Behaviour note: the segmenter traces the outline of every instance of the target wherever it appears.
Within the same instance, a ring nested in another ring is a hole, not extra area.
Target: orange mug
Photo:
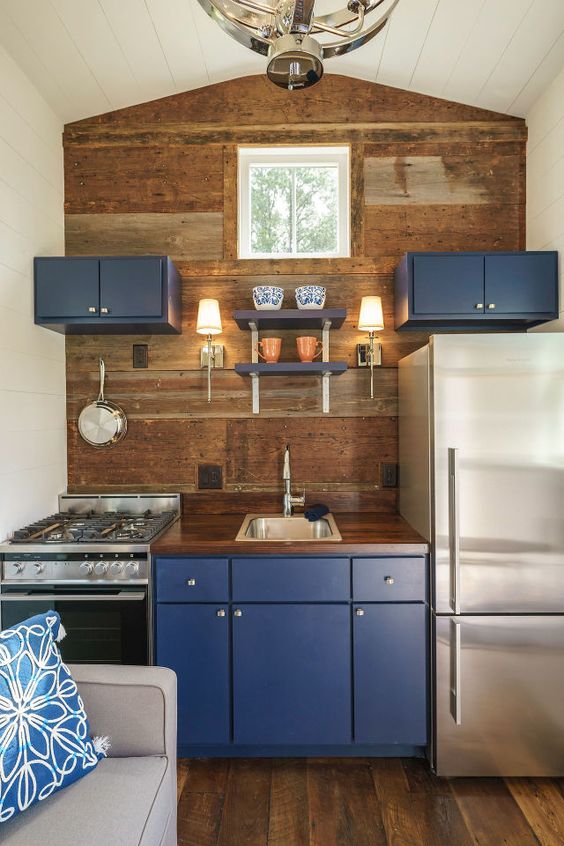
[[[259,356],[264,359],[266,363],[277,363],[280,356],[282,340],[281,338],[274,337],[270,338],[265,338],[258,342],[258,346],[257,351]]]
[[[323,347],[322,343],[315,337],[302,336],[296,339],[298,353],[299,357],[302,362],[311,362],[320,355],[321,355]],[[320,349],[316,350],[319,345]]]

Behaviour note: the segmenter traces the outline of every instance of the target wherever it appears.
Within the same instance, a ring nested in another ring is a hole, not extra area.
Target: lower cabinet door
[[[240,744],[298,745],[349,744],[352,738],[351,711],[351,652],[350,613],[348,605],[300,604],[277,605],[271,604],[237,605],[233,612],[233,654],[234,742]]]
[[[355,605],[353,609],[355,736],[356,743],[422,745],[427,742],[427,609],[425,604],[395,604]]]
[[[176,672],[178,679],[178,744],[226,744],[230,742],[230,683],[229,660],[229,614],[227,606],[176,604],[158,604],[157,610],[156,643],[156,664],[170,668]]]

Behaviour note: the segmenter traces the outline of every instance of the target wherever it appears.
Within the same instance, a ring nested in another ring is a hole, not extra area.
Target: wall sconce
[[[212,368],[223,367],[223,346],[212,344],[213,336],[221,334],[222,328],[219,301],[215,299],[201,299],[199,303],[196,328],[196,332],[207,336],[207,345],[201,352],[201,367],[207,367],[208,373],[208,402],[211,402],[211,372]]]
[[[382,362],[382,343],[374,344],[375,333],[384,328],[384,323],[381,296],[366,296],[362,298],[359,316],[359,323],[358,327],[360,331],[369,332],[369,344],[358,344],[358,366],[370,366],[370,398],[374,399],[374,366],[380,366]]]

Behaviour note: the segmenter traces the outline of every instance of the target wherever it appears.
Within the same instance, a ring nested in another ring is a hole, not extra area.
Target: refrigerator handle
[[[460,506],[459,499],[459,450],[455,448],[448,448],[448,476],[449,494],[448,498],[449,516],[449,550],[450,572],[450,600],[451,610],[456,614],[460,614],[460,544],[459,521]]]
[[[450,712],[454,722],[459,726],[462,722],[461,679],[461,623],[451,619],[450,622]]]

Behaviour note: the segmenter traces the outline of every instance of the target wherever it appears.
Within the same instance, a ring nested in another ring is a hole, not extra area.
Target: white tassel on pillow
[[[111,742],[110,737],[106,736],[97,736],[93,738],[93,743],[95,751],[98,755],[108,756],[106,755],[111,747]]]
[[[66,631],[62,623],[60,623],[59,626],[59,630],[56,638],[56,642],[59,643],[66,637]]]

